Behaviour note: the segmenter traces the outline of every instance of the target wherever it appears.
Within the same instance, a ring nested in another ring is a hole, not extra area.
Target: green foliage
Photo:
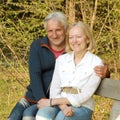
[[[66,13],[67,1],[69,2],[69,0],[14,0],[0,0],[0,77],[1,75],[0,82],[0,102],[2,106],[0,108],[0,115],[4,116],[3,120],[5,120],[8,114],[20,96],[23,95],[24,89],[27,84],[29,84],[28,63],[29,48],[32,41],[41,36],[45,36],[46,34],[43,23],[45,16],[50,12],[56,10],[60,10]],[[96,42],[96,46],[95,53],[102,57],[109,65],[111,73],[111,78],[120,79],[120,8],[120,4],[119,0],[103,0],[97,1],[97,5],[95,0],[74,0],[75,8],[75,17],[76,21],[82,20],[88,23],[91,27],[93,31]],[[108,112],[102,111],[104,115],[101,119],[107,116],[108,118]],[[96,109],[100,112],[99,109],[99,104]],[[97,112],[94,114],[99,116]],[[5,91],[2,90],[5,89]],[[8,101],[6,102],[3,101]]]
[[[23,1],[15,0],[17,1],[12,0],[14,1],[4,1],[3,4],[0,5],[1,10],[0,19],[1,22],[0,25],[1,26],[0,31],[1,36],[0,37],[0,41],[1,51],[4,56],[7,59],[9,59],[13,61],[16,61],[16,59],[21,61],[21,57],[24,65],[28,64],[27,63],[29,50],[29,47],[32,41],[37,38],[41,36],[45,36],[46,33],[45,32],[44,28],[43,21],[45,17],[48,13],[49,12],[55,9],[60,9],[61,5],[59,0],[55,2],[55,5],[58,7],[54,7],[52,3],[48,0],[49,1],[38,1],[40,0],[33,1],[27,0]],[[1,58],[2,61],[5,62],[5,58]]]

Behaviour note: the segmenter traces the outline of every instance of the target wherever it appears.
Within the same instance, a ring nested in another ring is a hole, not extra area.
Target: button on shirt
[[[74,106],[78,107],[83,106],[87,107],[92,110],[94,109],[94,102],[93,97],[92,97],[99,84],[101,80],[102,79],[98,76],[96,74],[94,71],[94,67],[98,65],[103,65],[103,63],[101,59],[97,56],[96,55],[91,53],[92,52],[87,52],[80,62],[79,64],[75,65],[74,60],[74,52],[70,52],[63,55],[62,55],[56,59],[56,63],[55,68],[51,85],[50,92],[50,97],[53,98],[63,98],[63,97],[68,99],[72,106]],[[73,94],[69,93],[61,92],[61,88],[63,87],[71,87],[79,89],[80,91],[82,91],[77,94]]]

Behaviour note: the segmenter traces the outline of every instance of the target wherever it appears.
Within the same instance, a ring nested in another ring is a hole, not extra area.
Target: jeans
[[[23,116],[22,120],[35,120],[35,116],[38,110],[37,105],[38,104],[35,104],[29,107],[25,110],[24,109]]]
[[[37,106],[27,101],[26,99],[22,98],[21,98],[15,106],[10,114],[8,118],[8,120],[23,120],[21,119],[26,120],[28,120],[28,119],[26,119],[28,114],[29,117],[29,119],[30,120],[35,120],[33,119],[36,114],[38,109],[37,110]],[[33,112],[32,113],[31,115],[31,110],[32,111],[35,111]]]
[[[57,107],[46,107],[38,110],[37,114],[36,115],[36,120],[92,120],[92,115],[93,111],[85,107],[81,106],[82,107],[72,107],[74,111],[74,112],[73,116],[69,117],[66,117],[61,110]]]

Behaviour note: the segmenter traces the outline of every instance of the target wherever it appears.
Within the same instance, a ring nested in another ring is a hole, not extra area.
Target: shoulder
[[[96,59],[101,60],[101,58],[97,55],[90,52],[87,52],[88,57],[93,58],[91,59],[95,59],[98,60]]]
[[[47,37],[41,37],[39,38],[38,38],[34,40],[33,41],[31,44],[31,45],[38,44],[39,43],[40,45],[41,41],[42,41]]]
[[[41,37],[36,39],[32,42],[30,46],[33,47],[38,47],[36,46],[40,47],[41,45],[41,43],[43,43],[47,41],[48,41],[47,36],[43,37]]]
[[[32,47],[33,46],[40,45],[40,38],[34,40],[33,41],[30,46]]]
[[[57,61],[70,61],[72,58],[73,53],[71,52],[67,53],[66,53],[59,56],[56,60]]]
[[[97,65],[98,64],[99,65],[103,65],[103,62],[101,58],[95,54],[91,53],[92,52],[87,52],[87,56],[86,59],[90,61],[92,63]]]

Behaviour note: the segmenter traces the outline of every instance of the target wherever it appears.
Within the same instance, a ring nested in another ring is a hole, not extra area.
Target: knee
[[[38,111],[35,118],[37,119],[35,120],[48,120],[46,118],[46,114],[42,111]]]
[[[36,120],[52,120],[53,118],[53,114],[51,114],[51,109],[48,107],[40,109],[39,109],[36,115]]]
[[[58,111],[60,112],[56,115],[55,120],[66,120],[66,118],[63,112],[62,111]]]
[[[21,119],[24,120],[35,120],[35,117],[31,116],[25,116]]]
[[[48,114],[43,110],[41,109],[39,110],[38,111],[36,115],[36,120],[46,120],[45,117],[46,119]]]
[[[26,109],[25,111],[24,109],[23,116],[27,116],[31,114],[31,112]]]
[[[35,118],[32,114],[30,110],[29,112],[26,108],[26,110],[24,110],[22,118],[22,120],[35,120]]]
[[[37,106],[36,105],[35,103],[34,105],[32,105],[26,109],[24,110],[23,115],[23,119],[21,120],[35,120],[35,116],[38,110]]]
[[[23,114],[23,118],[25,116],[35,116],[35,111],[37,110],[31,110],[28,106],[28,108],[24,110]]]

